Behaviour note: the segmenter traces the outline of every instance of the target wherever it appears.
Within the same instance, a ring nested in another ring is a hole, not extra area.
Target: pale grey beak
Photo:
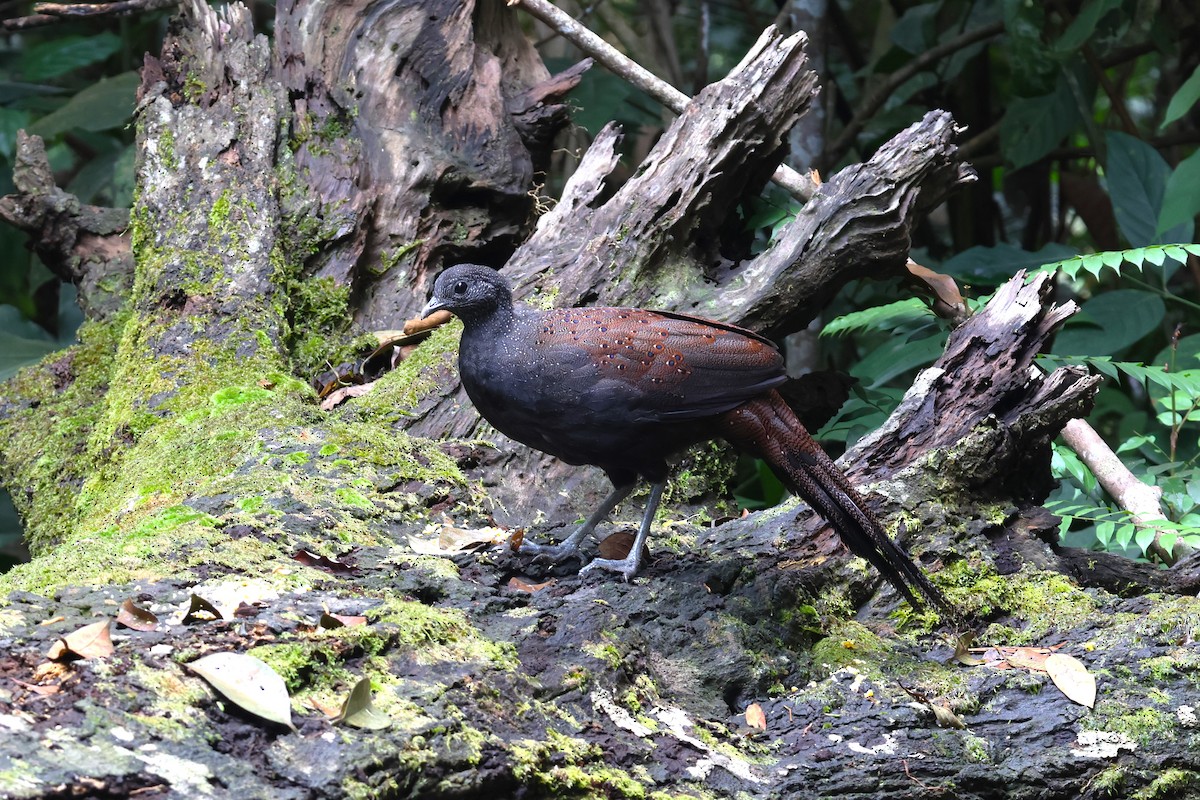
[[[423,319],[428,317],[433,313],[444,308],[444,307],[438,299],[432,298],[424,308],[420,318]]]

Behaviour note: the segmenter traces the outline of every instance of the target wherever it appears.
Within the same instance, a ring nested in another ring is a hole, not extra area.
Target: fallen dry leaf
[[[947,275],[936,272],[909,259],[905,267],[911,275],[927,287],[936,298],[932,308],[939,317],[956,321],[964,320],[969,315],[969,310],[954,279]]]
[[[966,666],[978,666],[986,663],[986,659],[976,656],[970,654],[970,645],[974,638],[973,632],[956,637],[955,646],[954,660]]]
[[[1010,665],[1017,668],[1021,668],[1033,671],[1046,672],[1045,662],[1050,653],[1034,648],[1019,647],[1021,648],[1012,648],[1010,652],[1003,649],[1001,651]]]
[[[934,714],[936,723],[941,727],[959,729],[965,729],[966,726],[962,719],[946,706],[939,702],[929,702],[928,706]]]
[[[321,411],[329,411],[335,408],[349,398],[365,396],[374,389],[375,381],[366,383],[344,386],[328,393],[321,401],[320,406]]]
[[[211,603],[198,595],[193,593],[190,599],[189,609],[181,620],[185,625],[194,622],[204,622],[223,619],[223,617],[219,610]]]
[[[412,550],[419,554],[445,556],[451,555],[475,548],[502,544],[509,539],[509,531],[496,527],[487,527],[475,529],[465,529],[450,525],[443,525],[436,540],[421,537],[409,536],[409,544]]]
[[[389,727],[391,723],[391,718],[374,707],[370,679],[362,678],[354,686],[340,712],[340,721],[353,727],[371,730],[379,730]]]
[[[115,621],[120,625],[131,629],[144,632],[154,630],[158,622],[158,617],[148,610],[136,605],[132,599],[126,599],[121,605]]]
[[[349,576],[357,576],[360,572],[357,567],[347,562],[334,559],[301,548],[292,555],[293,560],[310,567],[336,575]]]
[[[556,581],[552,579],[542,583],[532,584],[514,576],[507,582],[507,587],[514,590],[529,593],[533,593],[554,585]]]
[[[109,629],[111,620],[106,619],[80,628],[65,636],[59,638],[47,653],[47,657],[53,660],[62,660],[70,656],[82,659],[103,658],[112,654],[114,649],[110,638]]]
[[[290,698],[283,680],[268,664],[252,656],[230,652],[219,652],[198,659],[185,665],[189,669],[204,679],[226,698],[243,709],[262,718],[285,725],[295,730],[291,720]]]
[[[341,714],[341,710],[342,706],[331,703],[327,703],[314,698],[309,698],[308,703],[310,707],[320,712],[330,720],[336,720]]]
[[[12,678],[13,682],[29,691],[41,696],[49,696],[57,693],[60,689],[59,684],[48,685],[32,684]]]
[[[341,615],[328,612],[323,612],[318,623],[319,627],[327,629],[334,629],[344,627],[351,627],[363,625],[367,624],[367,618],[364,616]]]
[[[747,708],[745,714],[746,722],[749,727],[762,731],[766,731],[767,727],[767,722],[764,711],[758,703],[752,703]]]
[[[1094,709],[1097,690],[1094,676],[1089,672],[1084,664],[1072,656],[1060,653],[1054,653],[1045,660],[1045,669],[1055,684],[1066,697],[1074,702]]]

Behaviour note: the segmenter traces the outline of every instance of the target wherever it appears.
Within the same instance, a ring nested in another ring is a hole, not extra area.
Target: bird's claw
[[[519,553],[532,555],[534,561],[546,561],[558,563],[572,557],[576,558],[582,561],[583,557],[578,547],[562,543],[554,545],[545,545],[528,542],[522,542]]]
[[[582,575],[593,570],[603,570],[621,573],[627,583],[637,574],[640,565],[638,561],[628,557],[624,559],[614,559],[596,558],[580,569],[579,574]]]

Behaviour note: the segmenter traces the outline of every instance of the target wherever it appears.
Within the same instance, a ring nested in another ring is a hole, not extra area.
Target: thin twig
[[[570,41],[616,75],[656,100],[677,114],[681,113],[691,100],[689,96],[651,73],[604,41],[601,37],[579,23],[548,0],[508,0],[509,6],[519,6]],[[781,164],[771,178],[774,182],[802,201],[809,199],[815,189],[814,181]]]
[[[107,3],[52,3],[48,2],[35,4],[34,9],[38,13],[58,16],[71,17],[118,15],[161,9],[178,5],[180,0],[117,0]]]
[[[121,16],[166,8],[178,5],[180,0],[118,0],[107,3],[36,3],[34,7],[35,14],[29,16],[0,20],[0,26],[7,30],[18,30],[55,24],[70,18],[108,16]]]

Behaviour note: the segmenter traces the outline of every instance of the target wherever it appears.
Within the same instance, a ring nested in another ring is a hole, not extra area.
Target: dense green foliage
[[[825,53],[822,96],[827,122],[806,141],[821,172],[868,157],[879,144],[931,108],[946,108],[964,128],[962,151],[981,179],[934,213],[914,234],[914,260],[954,277],[974,305],[1017,271],[1058,264],[1060,295],[1083,308],[1057,338],[1045,364],[1081,363],[1107,377],[1091,421],[1142,479],[1162,487],[1164,510],[1187,541],[1200,545],[1200,256],[1176,246],[1196,241],[1195,218],[1200,209],[1200,51],[1184,45],[1197,39],[1200,12],[1187,0],[1076,0],[1043,4],[1018,0],[937,0],[923,3],[840,0],[831,4],[811,46]],[[166,22],[163,13],[119,20],[67,23],[10,34],[0,49],[0,188],[8,193],[16,129],[44,135],[60,184],[86,202],[122,206],[132,202],[132,113],[140,54],[155,49]],[[853,398],[820,434],[827,443],[850,443],[888,414],[917,370],[938,357],[947,326],[898,283],[850,286],[827,316],[822,361],[813,367],[846,370],[859,379]],[[688,92],[724,75],[776,14],[777,2],[603,1],[576,6],[560,3],[639,62]],[[69,294],[25,249],[23,234],[0,225],[0,378],[68,340],[74,327]],[[1052,501],[1070,543],[1143,551],[1151,534],[1136,531],[1071,450],[1059,447],[1053,465],[1064,482]],[[670,118],[653,101],[597,67],[574,94],[578,125],[563,150],[577,149],[609,119],[623,123],[632,164]],[[744,210],[750,240],[765,246],[772,229],[795,210],[790,200],[769,191],[755,207]],[[558,38],[529,23],[551,68],[571,63],[580,55]],[[547,185],[561,186],[566,157]]]

